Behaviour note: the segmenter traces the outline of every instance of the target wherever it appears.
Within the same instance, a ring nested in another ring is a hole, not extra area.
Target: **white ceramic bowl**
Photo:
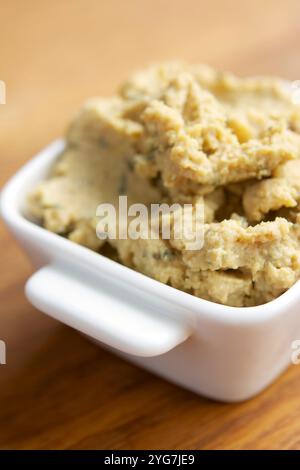
[[[21,169],[3,189],[1,197],[1,212],[6,223],[31,259],[37,270],[26,284],[26,294],[30,302],[42,311],[109,347],[139,365],[200,394],[223,401],[238,401],[246,399],[258,393],[277,377],[290,363],[291,343],[300,337],[300,297],[299,282],[280,297],[265,305],[247,308],[240,308],[224,306],[200,299],[158,282],[46,230],[31,222],[26,216],[26,194],[35,184],[46,176],[53,162],[64,147],[64,141],[58,140],[41,152]]]

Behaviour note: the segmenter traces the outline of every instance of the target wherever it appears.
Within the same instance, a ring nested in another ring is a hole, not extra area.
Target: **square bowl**
[[[26,198],[29,190],[46,177],[52,164],[64,148],[65,142],[61,139],[54,142],[31,160],[6,184],[1,195],[1,214],[8,227],[30,258],[36,270],[25,287],[27,297],[32,304],[43,312],[72,327],[131,361],[199,394],[218,400],[231,402],[245,400],[260,392],[278,376],[291,362],[291,346],[294,340],[300,339],[300,301],[299,282],[278,298],[264,305],[242,308],[226,306],[201,299],[161,283],[62,237],[46,230],[30,220],[26,213]]]

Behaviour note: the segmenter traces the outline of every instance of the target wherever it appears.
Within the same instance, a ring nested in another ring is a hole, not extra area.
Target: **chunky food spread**
[[[88,101],[72,123],[67,133],[65,150],[56,161],[48,178],[33,189],[29,197],[29,211],[47,229],[114,259],[153,278],[204,299],[231,306],[252,306],[267,302],[279,296],[298,280],[300,271],[300,108],[293,104],[287,84],[275,78],[238,78],[230,74],[218,72],[206,66],[192,66],[176,63],[168,63],[151,67],[136,74],[123,84],[115,96],[104,99],[96,98]],[[149,239],[101,240],[96,235],[96,208],[102,201],[117,204],[119,195],[127,195],[130,204],[135,202],[147,204],[162,202],[196,205],[200,200],[204,206],[204,246],[195,251],[187,250],[184,240]]]

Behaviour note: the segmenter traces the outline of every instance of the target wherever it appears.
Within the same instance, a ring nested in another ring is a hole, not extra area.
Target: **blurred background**
[[[0,108],[1,127],[0,134],[2,167],[0,184],[4,182],[12,171],[35,151],[63,132],[66,124],[85,98],[95,95],[110,95],[120,82],[136,69],[153,62],[177,58],[196,63],[201,62],[242,74],[274,74],[300,80],[299,43],[299,25],[300,3],[296,0],[171,0],[25,0],[0,0],[1,21],[0,36],[0,79],[7,83],[7,105]]]
[[[0,0],[0,77],[7,85],[7,105],[0,105],[0,186],[32,155],[62,133],[76,110],[87,97],[98,95],[111,95],[119,83],[135,70],[153,62],[175,59],[196,63],[205,63],[240,74],[274,74],[294,80],[300,79],[299,41],[300,35],[300,0],[43,0]],[[298,391],[300,384],[299,374],[294,367],[260,397],[246,404],[234,405],[215,404],[186,392],[128,364],[90,344],[75,332],[42,315],[31,307],[24,298],[23,286],[31,271],[29,264],[1,224],[0,229],[1,268],[0,277],[0,337],[7,342],[7,365],[0,368],[0,448],[7,448],[215,448],[300,448]],[[293,418],[288,417],[293,406]],[[281,395],[280,407],[276,400]]]

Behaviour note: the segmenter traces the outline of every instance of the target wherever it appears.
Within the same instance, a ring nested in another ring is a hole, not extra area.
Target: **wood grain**
[[[193,62],[205,62],[243,74],[277,74],[292,79],[300,79],[299,43],[299,1],[266,0],[238,1],[160,0],[35,0],[0,0],[0,79],[7,83],[7,104],[0,106],[1,185],[34,153],[62,133],[68,120],[87,96],[112,93],[118,83],[133,70],[150,62],[178,58]],[[152,449],[300,449],[300,367],[293,366],[272,386],[260,396],[245,403],[234,405],[214,403],[170,384],[96,347],[72,330],[43,315],[28,304],[23,293],[23,286],[31,271],[29,263],[2,225],[0,231],[1,269],[0,274],[0,338],[7,342],[7,365],[0,367],[0,448],[38,449]]]

